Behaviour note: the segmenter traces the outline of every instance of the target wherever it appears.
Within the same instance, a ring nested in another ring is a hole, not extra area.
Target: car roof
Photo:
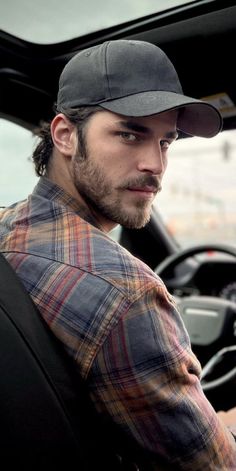
[[[236,6],[234,1],[226,0],[224,2],[216,0],[211,1],[201,0],[185,4],[124,23],[86,34],[70,40],[53,44],[39,44],[22,39],[2,30],[0,34],[0,116],[5,117],[30,129],[38,125],[41,120],[50,119],[53,114],[53,106],[56,99],[58,79],[61,71],[66,62],[78,51],[86,47],[111,39],[123,38],[145,40],[158,45],[164,50],[176,66],[185,94],[198,98],[206,98],[221,109],[224,119],[224,129],[232,129],[236,127],[236,94],[234,64],[231,51],[236,39]]]

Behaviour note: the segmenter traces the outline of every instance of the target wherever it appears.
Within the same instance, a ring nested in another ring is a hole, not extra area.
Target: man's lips
[[[148,186],[144,186],[130,187],[126,188],[129,193],[137,197],[142,198],[149,200],[153,200],[158,190],[156,186],[152,186],[146,185]]]
[[[135,180],[135,179],[128,181],[121,186],[121,189],[128,191],[137,195],[144,196],[145,198],[145,196],[149,198],[155,196],[157,192],[161,191],[161,184],[157,179],[156,177],[149,175],[151,176],[147,176]]]
[[[156,187],[147,185],[148,186],[138,187],[129,187],[128,190],[136,192],[151,193],[155,193],[153,194],[157,193],[158,189]]]

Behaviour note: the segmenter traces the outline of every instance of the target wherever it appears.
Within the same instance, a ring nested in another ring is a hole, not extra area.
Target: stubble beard
[[[151,215],[151,203],[140,199],[136,201],[132,208],[126,207],[120,196],[114,194],[115,191],[112,187],[112,182],[108,180],[102,168],[93,162],[87,152],[81,156],[78,152],[74,159],[73,176],[74,180],[74,184],[77,190],[86,202],[93,212],[99,216],[99,214],[109,220],[128,228],[135,229],[139,229],[143,227],[149,222]],[[118,188],[122,195],[125,187],[131,185],[132,182],[127,182]]]

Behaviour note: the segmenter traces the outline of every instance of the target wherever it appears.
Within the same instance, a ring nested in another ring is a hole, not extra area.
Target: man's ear
[[[51,134],[54,145],[59,152],[66,157],[70,157],[76,153],[77,147],[77,134],[75,126],[68,120],[64,114],[60,113],[55,116],[51,123]]]

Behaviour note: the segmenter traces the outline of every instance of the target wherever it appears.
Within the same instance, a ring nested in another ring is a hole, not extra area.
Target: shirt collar
[[[31,195],[36,195],[56,203],[67,208],[68,210],[72,210],[74,212],[83,219],[97,228],[101,229],[98,222],[89,209],[85,204],[80,203],[63,189],[52,181],[45,177],[40,177],[38,182]]]

